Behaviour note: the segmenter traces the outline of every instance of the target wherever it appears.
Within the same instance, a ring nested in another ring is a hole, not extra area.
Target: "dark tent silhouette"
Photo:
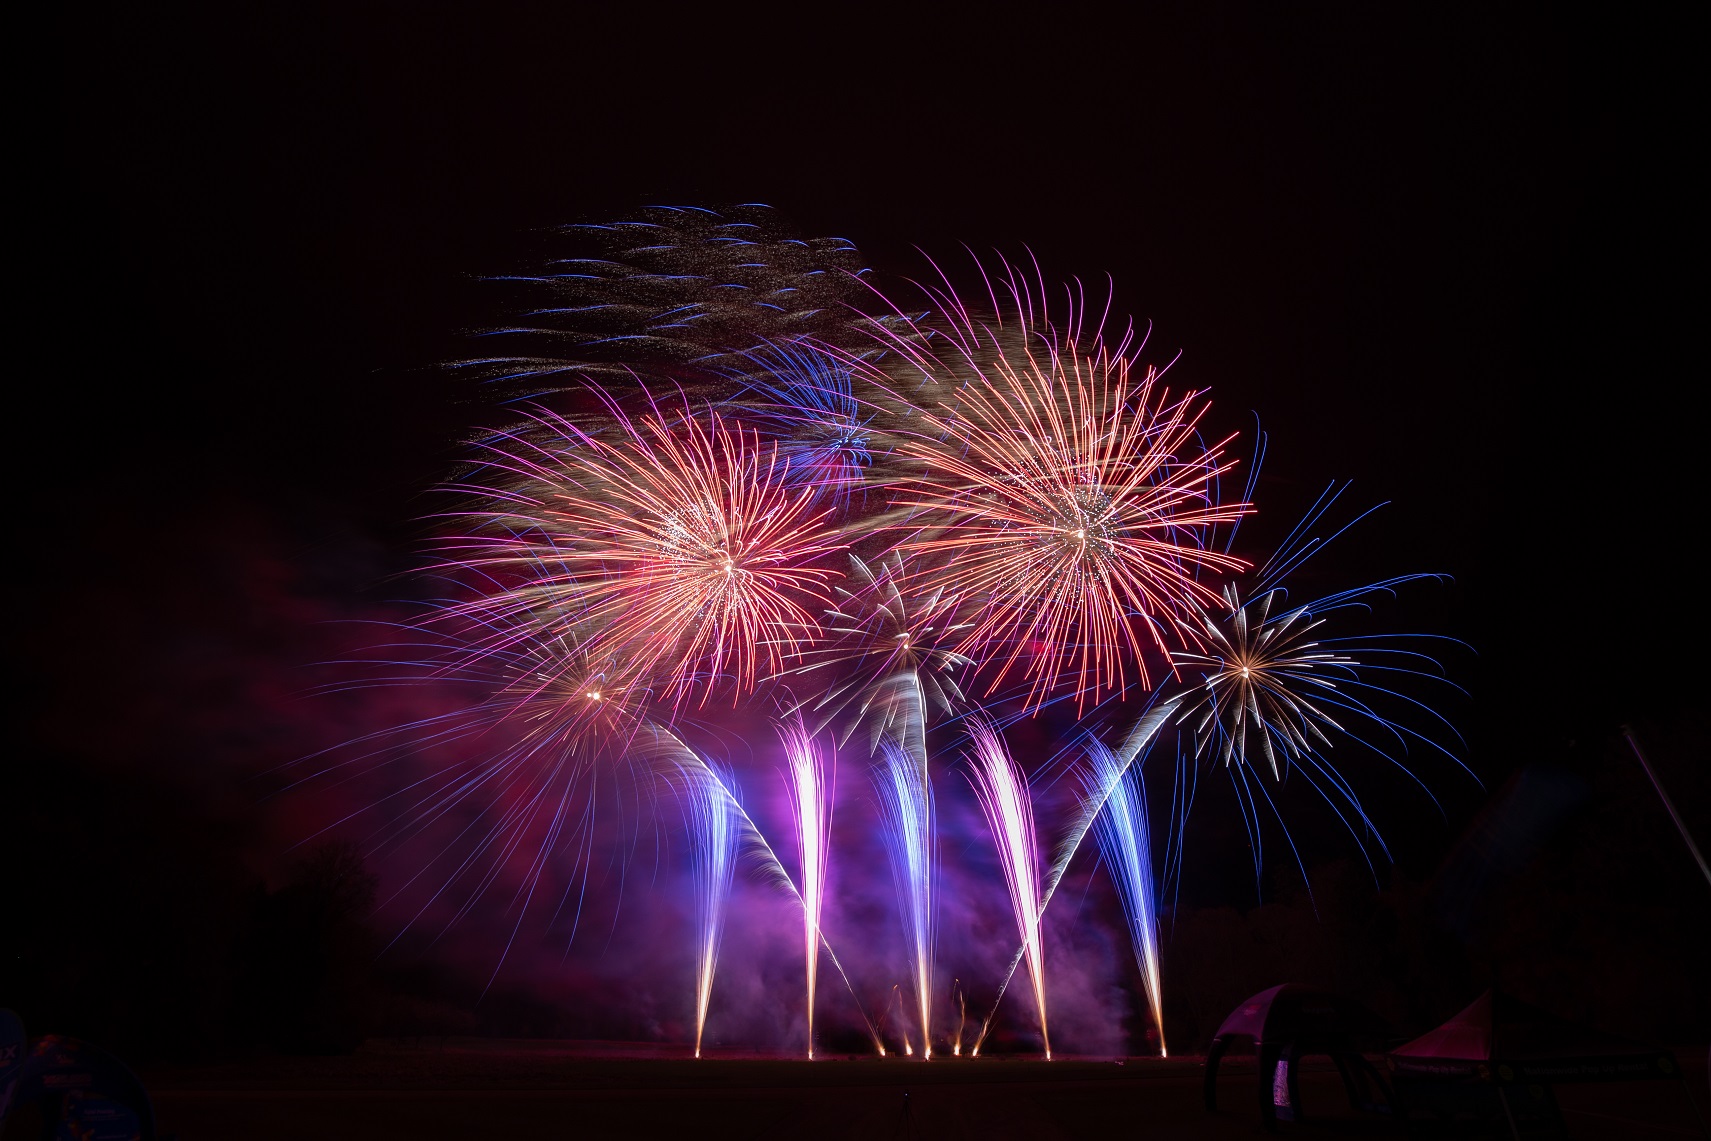
[[[1285,984],[1257,993],[1237,1007],[1220,1025],[1207,1055],[1202,1093],[1208,1111],[1216,1110],[1216,1078],[1223,1056],[1234,1045],[1250,1041],[1258,1057],[1259,1099],[1262,1124],[1270,1130],[1278,1120],[1299,1120],[1303,1117],[1298,1083],[1299,1061],[1305,1055],[1328,1055],[1340,1073],[1352,1106],[1371,1111],[1388,1112],[1388,1088],[1359,1050],[1358,1042],[1379,1030],[1378,1020],[1357,1002],[1334,993],[1294,984]]]
[[[1545,1122],[1560,1127],[1560,1116],[1550,1087],[1561,1083],[1675,1079],[1683,1077],[1673,1055],[1596,1029],[1567,1021],[1493,988],[1437,1028],[1392,1051],[1387,1059],[1401,1112],[1424,1111],[1446,1119],[1462,1116],[1495,1117],[1500,1111],[1517,1134],[1520,1122]]]

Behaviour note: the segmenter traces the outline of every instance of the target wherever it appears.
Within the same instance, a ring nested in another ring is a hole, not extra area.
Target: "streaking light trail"
[[[970,725],[974,752],[974,787],[989,823],[1003,869],[1033,989],[1045,1057],[1052,1058],[1048,1029],[1041,924],[1044,902],[1042,898],[1033,814],[1025,777],[1015,765],[998,734],[984,722],[975,721]]]
[[[922,761],[891,740],[882,741],[883,764],[875,774],[903,926],[912,959],[912,979],[923,1057],[931,1059],[931,1016],[934,985],[937,850],[933,819],[934,809],[930,778]],[[911,1052],[905,1035],[905,1053]]]
[[[1161,1056],[1167,1056],[1162,1010],[1157,919],[1157,904],[1145,791],[1136,767],[1124,764],[1106,747],[1096,741],[1090,743],[1092,770],[1087,783],[1087,794],[1096,799],[1101,790],[1109,790],[1103,809],[1096,818],[1096,838],[1122,904],[1138,968],[1142,974],[1147,999],[1159,1037]]]
[[[696,932],[696,1002],[695,1057],[701,1057],[705,1027],[724,924],[725,913],[738,853],[739,828],[723,783],[701,779],[698,770],[683,769],[683,790],[694,868]]]
[[[799,719],[781,728],[788,767],[793,818],[797,833],[803,911],[806,984],[807,1057],[814,1057],[814,1020],[816,985],[821,935],[820,923],[824,904],[833,798],[834,772],[825,760]]]

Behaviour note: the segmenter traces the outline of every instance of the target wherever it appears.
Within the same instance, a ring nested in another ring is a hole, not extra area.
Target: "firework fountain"
[[[1166,1055],[1160,974],[1157,902],[1145,792],[1138,766],[1125,767],[1115,754],[1096,741],[1091,743],[1092,769],[1088,782],[1089,792],[1108,787],[1110,794],[1096,820],[1096,837],[1104,861],[1121,900],[1136,961],[1142,975],[1147,1001],[1159,1036],[1161,1057]]]
[[[1065,296],[1006,264],[979,267],[983,289],[965,298],[944,280],[914,287],[909,304],[874,289],[849,242],[799,239],[758,207],[735,213],[660,209],[626,223],[574,230],[607,248],[507,282],[535,292],[525,320],[490,332],[506,349],[456,366],[507,396],[510,424],[479,439],[447,513],[434,567],[449,595],[378,653],[375,681],[455,684],[477,695],[459,710],[369,733],[336,759],[308,758],[294,783],[380,778],[431,746],[466,755],[387,794],[376,852],[396,851],[399,837],[491,800],[495,824],[470,828],[435,853],[457,866],[429,903],[467,876],[462,918],[516,852],[527,852],[507,954],[542,878],[560,861],[589,874],[595,782],[642,791],[662,772],[679,794],[691,843],[695,905],[695,1052],[700,1053],[733,878],[746,857],[800,906],[809,1056],[814,1057],[820,956],[857,992],[827,934],[835,773],[825,736],[866,742],[903,932],[907,977],[868,980],[895,996],[906,1052],[932,1057],[934,1002],[946,998],[960,1012],[950,1051],[961,1053],[967,994],[936,995],[940,856],[935,761],[968,740],[971,784],[997,846],[1019,942],[969,1052],[980,1052],[1014,972],[1025,961],[1046,1056],[1050,1057],[1042,935],[1046,909],[1090,832],[1109,867],[1163,1051],[1159,895],[1139,756],[1172,734],[1181,791],[1204,766],[1227,771],[1260,859],[1261,807],[1285,823],[1270,790],[1297,772],[1342,819],[1364,854],[1378,835],[1349,775],[1327,755],[1340,740],[1420,781],[1406,752],[1421,742],[1459,764],[1438,738],[1454,732],[1429,705],[1378,683],[1440,673],[1410,642],[1331,635],[1333,618],[1420,576],[1405,576],[1302,603],[1288,600],[1286,577],[1326,544],[1313,533],[1341,492],[1333,487],[1259,567],[1235,552],[1236,526],[1251,512],[1258,453],[1239,500],[1224,497],[1234,436],[1213,431],[1205,392],[1171,388],[1132,327],[1111,328],[1074,286]],[[706,716],[754,741],[743,714],[765,700],[777,705],[798,874],[793,881],[734,792],[734,779],[688,744]],[[1008,753],[1000,728],[1047,711],[1076,720],[1064,753],[1084,745],[1091,758],[1070,820],[1036,822],[1028,774]],[[1190,794],[1173,795],[1166,872],[1179,872]]]
[[[810,974],[808,1010],[811,1025],[818,951],[823,951],[845,983],[875,1047],[883,1054],[879,1031],[862,1009],[848,974],[819,924],[819,909],[824,901],[823,866],[830,812],[829,798],[817,797],[816,820],[825,819],[817,849],[822,861],[811,892],[797,888],[758,826],[738,800],[728,779],[671,731],[650,723],[643,727],[641,756],[661,765],[668,780],[684,795],[694,855],[699,959],[697,967],[697,1056],[723,924],[723,911],[738,856],[747,853],[760,868],[767,879],[794,898],[803,911],[805,931],[811,941],[807,954]],[[810,739],[792,732],[801,726],[786,724],[780,730],[791,756],[801,758],[814,773],[816,795],[830,786],[821,779],[825,770]]]
[[[1150,743],[1176,707],[1177,699],[1172,698],[1156,704],[1139,719],[1120,747],[1112,753],[1112,763],[1096,767],[1082,798],[1077,815],[1058,846],[1045,878],[1044,889],[1038,897],[1037,915],[1042,917],[1065,873],[1122,779],[1138,756]],[[1025,937],[1011,958],[997,990],[997,995],[976,1039],[973,1052],[977,1055],[992,1027],[998,1008],[1019,965],[1028,952],[1028,943]]]
[[[729,794],[721,781],[697,779],[698,773],[684,769],[684,799],[694,860],[696,943],[695,1057],[701,1056],[705,1026],[729,896],[738,853],[739,833]]]
[[[916,1002],[917,1030],[921,1038],[924,1058],[931,1058],[931,1014],[934,989],[937,848],[933,822],[934,805],[928,769],[911,752],[888,740],[882,746],[884,761],[875,776],[901,916],[910,953],[911,984]]]
[[[1032,807],[1025,777],[1020,773],[996,732],[984,722],[974,721],[969,729],[975,755],[974,786],[997,847],[1032,985],[1045,1058],[1052,1058],[1048,1026],[1041,924],[1044,909],[1038,865],[1037,842]]]
[[[793,819],[797,832],[804,933],[806,992],[807,1056],[814,1056],[814,1011],[821,937],[821,919],[826,896],[826,878],[832,810],[833,774],[805,727],[799,720],[785,725],[781,731],[788,767]]]

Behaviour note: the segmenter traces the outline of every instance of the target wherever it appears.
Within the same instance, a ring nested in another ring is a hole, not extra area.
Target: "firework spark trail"
[[[848,718],[837,739],[842,746],[865,724],[870,753],[878,750],[881,739],[890,736],[925,762],[927,721],[931,713],[951,714],[967,703],[956,676],[974,663],[948,648],[966,624],[958,619],[956,607],[935,590],[921,595],[906,589],[907,572],[902,557],[893,552],[872,563],[851,554],[849,579],[855,587],[833,586],[837,605],[825,611],[821,642],[802,648],[799,662],[784,675],[788,680],[818,684],[817,695],[799,702],[797,710],[814,715],[823,729],[841,717]]]
[[[1205,673],[1194,700],[1185,702],[1178,723],[1200,716],[1193,727],[1197,758],[1215,749],[1223,766],[1249,763],[1250,752],[1264,758],[1274,779],[1282,779],[1278,755],[1298,759],[1314,750],[1314,742],[1331,745],[1320,725],[1335,731],[1343,728],[1308,695],[1332,696],[1337,687],[1331,667],[1352,665],[1355,659],[1323,649],[1318,642],[1302,640],[1325,621],[1302,606],[1273,618],[1269,611],[1282,592],[1273,590],[1244,605],[1233,583],[1225,586],[1226,619],[1223,623],[1204,613],[1195,633],[1206,641],[1210,654],[1180,652],[1173,656],[1179,664],[1200,667]]]
[[[828,859],[835,773],[827,772],[827,765],[800,719],[781,728],[790,775],[789,786],[797,833],[805,943],[807,1038],[807,1057],[814,1057],[814,1013],[822,915]]]
[[[730,807],[723,783],[688,779],[684,788],[691,847],[694,854],[696,913],[696,1023],[694,1056],[701,1057],[704,1031],[723,927],[725,907],[731,888],[739,844],[739,826]]]
[[[1096,818],[1096,839],[1119,895],[1130,930],[1131,944],[1146,987],[1146,995],[1159,1036],[1161,1056],[1167,1056],[1163,1025],[1157,920],[1157,904],[1145,790],[1135,767],[1123,765],[1109,749],[1096,741],[1090,743],[1094,771],[1087,778],[1087,793],[1094,795],[1106,788],[1111,789],[1103,811]]]
[[[767,343],[742,355],[753,371],[736,374],[748,389],[739,400],[778,442],[788,478],[843,507],[861,490],[874,459],[875,431],[870,424],[875,414],[854,396],[852,371],[844,361],[803,341]]]
[[[1166,653],[1163,637],[1174,617],[1217,595],[1196,579],[1196,570],[1235,571],[1248,564],[1204,543],[1211,528],[1249,513],[1249,504],[1220,505],[1213,497],[1220,477],[1236,463],[1222,455],[1232,436],[1206,448],[1196,441],[1207,406],[1196,392],[1173,398],[1152,367],[1137,368],[1126,337],[1113,350],[1095,329],[1085,350],[1081,316],[1072,304],[1067,330],[1054,328],[1012,272],[1012,327],[982,323],[948,289],[934,292],[951,327],[948,336],[930,337],[906,318],[873,324],[879,343],[912,374],[920,408],[894,450],[916,468],[901,475],[892,506],[907,516],[888,525],[900,533],[897,550],[925,557],[921,578],[955,596],[980,600],[984,608],[954,648],[987,667],[989,697],[1017,671],[1028,684],[1031,705],[1067,675],[1076,679],[1078,710],[1098,691],[1124,692],[1131,667],[1146,687],[1145,640]]]
[[[997,846],[1030,975],[1046,1060],[1051,1058],[1045,990],[1041,921],[1043,914],[1035,828],[1026,779],[1012,761],[1001,739],[986,723],[977,720],[970,722],[975,764],[973,784]]]
[[[1088,790],[1083,798],[1079,816],[1057,848],[1039,900],[1039,915],[1041,919],[1068,867],[1115,788],[1114,781],[1120,778],[1166,722],[1181,698],[1174,696],[1157,703],[1142,716],[1114,756],[1117,763],[1099,774],[1099,786]],[[989,1032],[998,1008],[1027,949],[1025,940],[1013,955],[971,1052],[976,1055]]]
[[[624,662],[627,676],[656,679],[677,705],[698,687],[704,704],[717,683],[732,678],[736,697],[783,668],[790,646],[818,631],[818,621],[801,603],[828,600],[823,589],[834,572],[818,562],[844,545],[826,510],[815,510],[812,488],[791,488],[776,447],[762,448],[754,432],[730,423],[717,412],[668,416],[650,397],[648,413],[633,421],[606,398],[618,424],[612,439],[592,435],[552,412],[534,411],[527,426],[486,441],[487,464],[496,486],[464,486],[479,502],[465,513],[472,533],[448,541],[449,566],[490,583],[474,599],[446,609],[446,619],[473,619],[497,631],[484,650],[507,650],[521,638],[559,636],[566,613],[575,613],[586,653]]]
[[[1190,723],[1195,759],[1215,757],[1231,777],[1254,849],[1256,881],[1261,871],[1262,807],[1277,819],[1304,875],[1300,854],[1255,762],[1262,759],[1274,782],[1293,772],[1319,795],[1355,841],[1376,881],[1374,854],[1390,856],[1384,838],[1364,807],[1353,783],[1330,759],[1333,737],[1354,741],[1407,776],[1437,805],[1437,797],[1402,757],[1414,742],[1472,772],[1437,739],[1379,711],[1387,702],[1415,712],[1459,739],[1450,723],[1427,704],[1368,679],[1404,675],[1449,684],[1435,658],[1392,644],[1408,636],[1382,635],[1360,639],[1328,638],[1315,633],[1335,610],[1365,607],[1370,595],[1391,593],[1398,585],[1437,575],[1404,575],[1272,612],[1285,595],[1273,570],[1262,577],[1271,585],[1244,601],[1234,584],[1227,584],[1219,611],[1202,611],[1195,627],[1201,638],[1201,652],[1178,652],[1173,659],[1192,687],[1182,697],[1178,723]],[[1317,504],[1283,551],[1268,562],[1292,568],[1325,544],[1304,530],[1324,512]]]
[[[882,741],[884,763],[876,777],[886,828],[886,836],[905,934],[912,953],[913,989],[915,994],[924,1058],[931,1058],[931,1008],[934,980],[937,856],[932,791],[924,755],[919,757],[891,740]]]
[[[670,730],[653,723],[643,726],[649,736],[652,752],[668,766],[668,770],[705,791],[704,795],[724,802],[727,811],[740,826],[740,836],[749,854],[759,862],[770,880],[790,893],[805,910],[807,906],[804,896],[791,879],[769,843],[717,771]],[[843,980],[877,1050],[883,1055],[884,1050],[874,1023],[868,1016],[845,969],[822,929],[819,933],[820,944]]]
[[[960,1056],[962,1052],[962,1046],[967,1023],[967,1010],[966,997],[959,980],[955,980],[955,991],[959,1017],[957,1028],[953,1042],[953,1056]]]

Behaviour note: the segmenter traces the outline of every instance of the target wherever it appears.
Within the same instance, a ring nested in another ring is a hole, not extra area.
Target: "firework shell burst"
[[[611,433],[597,436],[551,413],[535,412],[530,431],[513,431],[487,443],[489,467],[510,477],[501,488],[470,487],[486,502],[468,512],[472,534],[449,545],[459,567],[503,588],[487,590],[447,613],[500,630],[492,646],[505,648],[521,638],[548,639],[562,634],[567,615],[574,615],[586,655],[616,663],[625,689],[650,680],[675,704],[697,694],[702,704],[721,683],[729,682],[735,698],[781,670],[795,641],[819,629],[813,607],[827,600],[827,556],[845,547],[826,510],[816,508],[810,490],[790,486],[777,450],[715,411],[671,418],[650,401],[648,412],[635,421],[618,411]]]
[[[1098,328],[1087,334],[1075,303],[1061,326],[1046,319],[1033,287],[1011,273],[1008,306],[993,299],[994,319],[980,320],[948,289],[938,294],[948,330],[931,336],[912,321],[875,322],[871,327],[882,348],[876,383],[917,409],[894,446],[900,462],[889,526],[898,551],[916,558],[918,583],[972,608],[954,652],[981,664],[987,698],[1014,681],[1025,685],[1031,706],[1067,682],[1080,710],[1099,697],[1149,683],[1148,654],[1167,655],[1175,618],[1218,599],[1201,575],[1242,570],[1245,561],[1206,546],[1204,533],[1249,512],[1248,503],[1219,504],[1216,483],[1236,462],[1224,456],[1231,437],[1206,445],[1198,429],[1209,406],[1200,393],[1172,394],[1159,371],[1136,360],[1139,350],[1129,334],[1109,346]]]
[[[720,211],[691,207],[648,207],[621,221],[561,227],[557,236],[572,247],[571,256],[554,257],[531,272],[499,275],[488,281],[512,295],[514,308],[505,321],[482,330],[479,339],[493,350],[449,365],[457,374],[476,379],[515,400],[581,389],[588,379],[619,386],[633,384],[637,366],[681,376],[699,375],[717,389],[733,370],[745,370],[746,356],[757,344],[791,344],[805,338],[837,342],[848,333],[850,302],[865,291],[859,283],[867,271],[854,244],[840,237],[802,238],[765,205],[748,204]]]
[[[816,498],[828,498],[845,508],[864,488],[878,434],[873,422],[876,415],[855,396],[855,380],[846,361],[807,342],[780,344],[768,343],[741,355],[743,367],[731,373],[743,388],[735,403],[777,444],[791,482],[813,488]]]
[[[1227,584],[1222,598],[1227,609],[1222,619],[1202,612],[1196,633],[1204,637],[1208,653],[1178,652],[1176,662],[1203,674],[1196,697],[1185,704],[1180,720],[1192,723],[1198,756],[1214,752],[1221,764],[1249,763],[1251,757],[1264,760],[1274,778],[1281,778],[1279,758],[1301,757],[1331,742],[1322,729],[1341,729],[1313,695],[1333,696],[1338,686],[1331,669],[1354,666],[1354,658],[1330,651],[1307,638],[1323,621],[1303,605],[1274,616],[1270,613],[1282,592],[1273,590],[1244,605],[1234,584]]]
[[[933,715],[952,716],[969,703],[957,681],[974,663],[951,648],[964,627],[955,605],[946,601],[941,590],[916,593],[903,558],[894,551],[872,564],[852,554],[846,584],[835,586],[836,604],[824,612],[823,639],[803,650],[800,661],[787,672],[785,680],[811,694],[800,705],[828,725],[843,717],[840,745],[866,725],[870,753],[876,752],[882,739],[896,740],[924,756],[926,724]]]

